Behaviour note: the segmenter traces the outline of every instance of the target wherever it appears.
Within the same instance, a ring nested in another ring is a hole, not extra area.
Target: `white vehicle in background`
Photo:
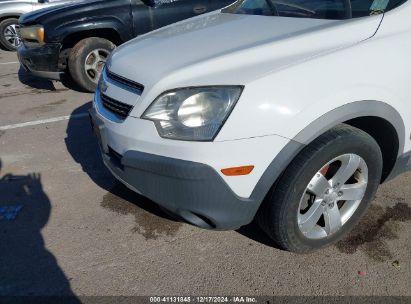
[[[21,41],[18,35],[18,19],[21,15],[40,9],[53,6],[58,5],[69,3],[76,0],[0,0],[0,47],[11,51],[15,51],[21,42]]]
[[[347,0],[242,0],[227,8],[166,27],[133,40],[118,48],[109,60],[96,94],[91,115],[94,128],[99,140],[105,164],[120,181],[192,224],[209,229],[235,229],[256,219],[264,231],[284,249],[296,252],[306,252],[335,243],[355,226],[370,204],[380,184],[411,168],[411,21],[411,1]]]

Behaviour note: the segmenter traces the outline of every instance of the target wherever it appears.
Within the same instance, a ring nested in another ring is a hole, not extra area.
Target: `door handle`
[[[207,7],[203,5],[198,5],[194,7],[193,10],[195,14],[201,14],[206,12],[207,11]]]

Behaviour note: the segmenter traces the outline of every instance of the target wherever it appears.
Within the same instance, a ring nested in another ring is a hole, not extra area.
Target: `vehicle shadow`
[[[263,230],[259,227],[255,220],[254,221],[247,225],[242,227],[235,231],[242,235],[250,239],[267,246],[270,247],[277,249],[282,250]]]
[[[25,70],[21,65],[18,73],[18,77],[20,82],[29,87],[40,90],[51,91],[55,91],[57,90],[52,80],[45,79],[34,76],[29,72]],[[61,78],[61,83],[67,88],[74,91],[83,93],[87,93],[75,83],[75,81],[69,76],[64,75],[62,79]]]
[[[51,252],[47,250],[41,231],[46,225],[50,217],[51,207],[50,201],[43,189],[40,174],[15,175],[9,174],[2,176],[0,159],[0,242],[1,246],[0,263],[0,297],[7,302],[7,297],[12,297],[11,303],[19,300],[13,297],[42,296],[65,297],[64,303],[80,303],[71,289],[69,280],[59,266],[56,259]]]
[[[9,50],[4,47],[0,44],[0,50],[3,51],[11,53],[16,52],[13,50]]]
[[[79,119],[75,119],[71,118],[68,123],[65,141],[67,149],[70,154],[75,161],[80,164],[82,169],[93,181],[97,185],[108,192],[111,196],[121,198],[115,202],[119,204],[125,201],[130,203],[147,212],[166,220],[177,221],[174,217],[172,217],[156,204],[148,199],[130,190],[121,183],[115,179],[105,166],[104,166],[97,141],[92,131],[90,122],[87,118]],[[91,108],[91,101],[73,111],[70,115],[76,117],[76,114],[85,113]],[[121,212],[121,206],[111,206],[111,209],[116,209]]]
[[[21,66],[20,67],[18,73],[18,77],[20,82],[29,87],[41,90],[53,91],[57,91],[52,81],[46,79],[38,78],[32,75]]]

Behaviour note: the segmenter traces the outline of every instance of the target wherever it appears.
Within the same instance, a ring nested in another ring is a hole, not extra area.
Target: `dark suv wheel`
[[[103,69],[107,59],[111,52],[115,49],[115,45],[108,40],[102,38],[92,37],[81,40],[81,41],[76,44],[70,52],[68,61],[69,71],[73,79],[80,87],[89,92],[94,92],[96,88]]]

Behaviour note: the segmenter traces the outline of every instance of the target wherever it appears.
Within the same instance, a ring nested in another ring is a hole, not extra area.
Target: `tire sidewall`
[[[352,136],[336,139],[325,146],[317,153],[313,153],[311,159],[307,161],[300,171],[299,175],[295,176],[291,191],[288,191],[287,196],[284,201],[289,203],[282,205],[286,208],[283,211],[285,222],[283,227],[287,230],[283,231],[291,244],[295,243],[301,252],[301,246],[305,252],[331,245],[339,240],[353,229],[369,206],[380,184],[382,168],[382,157],[377,143],[364,141],[357,137]],[[305,238],[298,225],[298,216],[301,198],[313,176],[326,164],[340,155],[355,153],[363,158],[368,167],[368,185],[363,199],[358,208],[352,216],[337,233],[325,238],[317,240]]]
[[[13,24],[18,25],[18,19],[13,18],[9,18],[4,20],[0,23],[0,43],[1,47],[8,51],[15,51],[18,49],[12,45],[7,41],[3,35],[4,35],[4,32],[5,28]]]

